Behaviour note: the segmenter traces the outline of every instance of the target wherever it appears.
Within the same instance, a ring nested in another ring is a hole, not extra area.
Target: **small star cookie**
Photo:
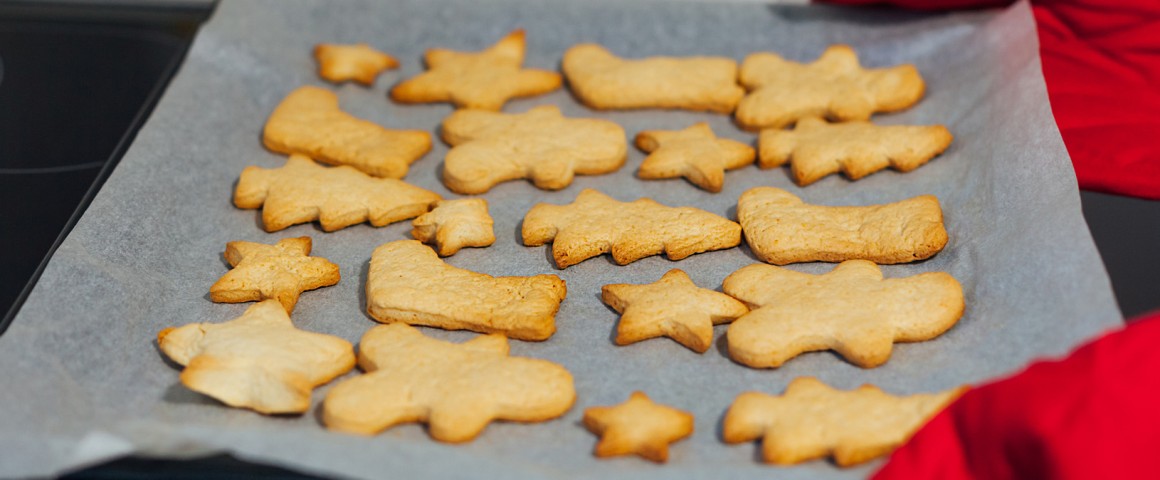
[[[764,169],[779,167],[789,161],[793,178],[798,185],[805,186],[833,173],[843,172],[852,181],[889,167],[902,172],[909,172],[923,165],[949,147],[954,138],[944,126],[879,126],[863,120],[832,124],[815,117],[801,119],[793,130],[771,129],[763,130],[759,136],[760,167]]]
[[[439,200],[440,195],[396,179],[371,177],[351,167],[324,167],[301,155],[291,155],[283,167],[272,169],[251,166],[244,168],[235,190],[234,205],[242,209],[262,209],[263,228],[268,232],[282,230],[292,225],[319,220],[323,230],[329,232],[367,221],[377,227],[418,216],[428,211],[430,205]]]
[[[669,451],[669,444],[683,439],[692,435],[694,428],[694,416],[687,412],[663,405],[655,403],[641,391],[632,392],[627,402],[611,407],[591,407],[584,410],[583,422],[588,430],[602,437],[595,447],[594,454],[598,457],[606,457],[635,454],[652,461],[662,463],[667,462]]]
[[[312,389],[350,371],[355,365],[353,346],[342,338],[299,330],[294,327],[286,311],[277,300],[269,299],[251,306],[239,317],[221,324],[200,323],[165,329],[158,333],[157,341],[162,352],[173,361],[185,367],[180,376],[181,383],[190,389],[214,398],[232,407],[247,408],[266,414],[304,413],[310,406]]]
[[[871,261],[851,260],[842,263],[826,274],[813,275],[764,264],[756,264],[741,268],[725,278],[723,288],[726,293],[748,304],[754,310],[732,322],[727,333],[729,355],[737,362],[756,368],[775,368],[802,353],[832,349],[850,362],[863,368],[873,368],[886,362],[890,356],[894,342],[913,342],[929,340],[942,334],[957,323],[965,308],[962,288],[958,281],[945,272],[928,272],[908,277],[884,279],[880,268]]]
[[[330,389],[323,404],[322,419],[328,429],[364,435],[372,435],[398,424],[418,422],[427,423],[431,437],[442,442],[458,443],[474,440],[491,421],[541,422],[558,417],[570,409],[576,397],[572,375],[560,365],[544,360],[509,356],[509,343],[502,334],[480,336],[459,344],[429,338],[413,327],[400,323],[374,327],[364,335],[359,345],[359,366],[367,373],[344,381]]]
[[[536,187],[548,190],[559,190],[571,184],[575,174],[592,175],[608,173],[620,169],[627,157],[627,145],[624,131],[618,124],[605,120],[581,118],[565,118],[555,105],[543,105],[519,114],[509,114],[477,110],[460,110],[445,118],[442,127],[442,137],[452,148],[446,156],[443,172],[443,183],[453,191],[463,194],[477,194],[486,192],[499,183],[528,177]]]
[[[496,111],[500,110],[509,99],[543,94],[559,88],[563,82],[559,73],[535,69],[522,69],[526,46],[524,30],[515,30],[489,48],[478,53],[468,53],[442,49],[429,49],[425,55],[428,71],[398,84],[390,92],[391,99],[403,103],[453,102],[457,107]]]
[[[319,75],[330,82],[339,83],[352,80],[367,86],[373,85],[375,79],[382,71],[399,67],[398,60],[365,44],[350,45],[332,44],[317,44],[314,49],[314,55],[319,65]]]
[[[847,45],[835,45],[828,48],[816,62],[805,64],[789,61],[773,53],[753,53],[743,61],[740,72],[740,83],[751,91],[739,104],[735,115],[739,124],[746,129],[782,128],[806,117],[822,117],[837,121],[868,120],[872,113],[902,110],[916,104],[923,94],[926,86],[914,65],[904,65],[879,69],[865,69],[860,66],[854,50]]]
[[[339,109],[338,98],[333,92],[319,87],[303,86],[290,93],[272,112],[263,130],[263,144],[272,151],[289,155],[300,154],[330,165],[349,165],[372,176],[397,179],[406,176],[410,165],[427,153],[432,145],[430,133],[419,130],[392,130],[352,116]]]
[[[286,238],[273,245],[241,241],[228,242],[224,256],[233,268],[210,287],[210,297],[213,302],[236,303],[265,300],[272,298],[279,301],[288,313],[292,312],[301,292],[337,284],[340,278],[338,266],[323,258],[309,256],[313,240],[309,237]]]
[[[795,464],[832,455],[838,466],[848,467],[888,454],[901,445],[928,420],[966,391],[967,386],[929,394],[919,394],[902,397],[890,395],[871,385],[864,385],[852,391],[836,390],[811,377],[800,377],[792,380],[782,397],[755,392],[740,394],[726,413],[723,424],[723,436],[726,443],[743,443],[762,438],[762,455],[765,462],[783,465]]]
[[[666,336],[699,353],[707,351],[711,344],[714,325],[728,323],[748,312],[748,308],[741,302],[725,294],[698,287],[693,283],[686,273],[678,269],[672,269],[654,283],[645,285],[623,284],[604,285],[602,289],[602,300],[622,315],[618,324],[616,341],[617,345],[625,345],[660,336]]]
[[[438,256],[451,256],[464,247],[484,247],[492,245],[495,241],[492,218],[488,213],[488,203],[481,198],[438,201],[431,211],[416,218],[412,223],[413,227],[412,234],[416,239],[424,243],[435,243]]]
[[[636,138],[636,145],[642,150],[651,154],[644,159],[637,175],[643,179],[662,179],[682,177],[701,188],[714,193],[720,192],[723,186],[725,170],[741,168],[754,162],[755,152],[751,146],[734,140],[717,138],[707,123],[701,122],[683,130],[677,131],[652,130],[640,132]]]
[[[573,203],[564,206],[541,203],[532,207],[524,218],[522,228],[523,243],[527,246],[537,246],[552,242],[552,256],[558,268],[563,269],[604,253],[610,253],[615,263],[624,265],[649,256],[664,253],[671,260],[680,260],[696,253],[735,247],[740,243],[741,231],[740,225],[714,214],[692,207],[668,207],[645,197],[631,202],[620,202],[596,190],[586,189],[580,192]]]

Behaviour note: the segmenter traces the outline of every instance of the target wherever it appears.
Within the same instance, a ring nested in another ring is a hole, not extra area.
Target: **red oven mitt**
[[[1055,119],[1073,162],[1080,188],[1160,200],[1160,0],[1032,0],[1032,6],[1037,26],[1043,70]],[[949,9],[998,6],[1011,2],[1000,0],[830,0],[835,3],[864,5],[882,3],[917,9]]]
[[[972,389],[925,425],[907,444],[895,451],[887,464],[875,475],[875,479],[1021,479],[1025,478],[1090,479],[1153,478],[1157,476],[1156,458],[1160,435],[1160,311],[1083,346],[1063,360],[1038,362],[1015,376]]]

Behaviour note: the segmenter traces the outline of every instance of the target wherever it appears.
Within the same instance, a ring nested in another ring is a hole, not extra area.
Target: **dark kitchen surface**
[[[0,331],[0,335],[18,310],[26,287],[34,283],[42,263],[69,229],[129,144],[183,58],[200,22],[209,16],[211,5],[197,2],[102,6],[89,2],[12,2],[0,5],[0,246]],[[1160,306],[1160,202],[1081,191],[1084,213],[1113,283],[1121,310],[1128,319]],[[118,460],[70,474],[66,478],[313,478],[278,468],[250,464],[225,454],[192,461],[172,461],[131,458]]]
[[[1112,282],[1119,306],[1126,319],[1130,321],[1144,313],[1160,308],[1160,202],[1094,192],[1081,191],[1084,214]]]
[[[182,59],[198,26],[208,15],[208,9],[102,8],[80,5],[11,2],[0,4],[0,226],[0,313],[0,334],[14,315],[31,280],[39,276],[39,268],[63,232],[67,233],[73,217],[81,212],[129,144]]]

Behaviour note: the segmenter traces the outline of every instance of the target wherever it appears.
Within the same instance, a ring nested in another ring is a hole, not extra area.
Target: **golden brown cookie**
[[[376,177],[401,178],[405,176],[411,164],[427,153],[432,146],[430,133],[418,130],[391,130],[370,122],[356,118],[340,110],[337,95],[323,88],[304,86],[290,93],[275,109],[268,119],[263,132],[263,144],[272,151],[288,154],[301,154],[321,162],[336,165],[348,165]]]
[[[271,169],[249,166],[244,169],[236,187],[234,199],[235,206],[244,209],[262,209],[263,227],[270,233],[297,224],[319,220],[323,230],[330,232],[366,221],[377,227],[418,216],[428,211],[431,205],[440,199],[439,195],[397,179],[371,177],[350,167],[324,167],[303,156],[293,154],[282,168]]]
[[[588,430],[601,437],[594,450],[596,457],[608,457],[634,454],[655,462],[664,463],[668,458],[670,444],[691,436],[694,429],[694,416],[687,412],[654,402],[642,392],[636,390],[625,403],[609,407],[591,407],[584,410],[583,423]]]
[[[884,279],[878,266],[866,260],[850,260],[837,265],[830,273],[813,275],[764,264],[756,264],[741,268],[725,279],[723,286],[725,293],[745,302],[753,309],[730,325],[727,335],[730,356],[737,362],[756,368],[778,367],[800,353],[832,349],[852,363],[864,368],[878,367],[889,359],[894,342],[914,342],[932,339],[950,329],[961,317],[965,308],[962,288],[958,281],[945,272],[929,272],[908,277]]]
[[[444,263],[433,250],[417,241],[401,240],[380,245],[372,254],[366,287],[368,312],[375,320],[385,323],[399,322],[456,330],[464,329],[484,333],[501,333],[512,338],[539,341],[549,338],[555,331],[554,317],[567,292],[565,282],[555,275],[539,275],[528,277],[496,277],[457,268]]]
[[[822,117],[837,121],[866,120],[875,112],[889,112],[905,109],[915,104],[923,95],[925,88],[923,80],[914,66],[909,64],[879,69],[865,69],[860,66],[854,50],[847,45],[835,45],[830,47],[813,63],[804,64],[786,60],[773,53],[753,53],[743,61],[740,72],[740,83],[751,92],[738,104],[736,118],[739,124],[746,129],[781,128],[807,117]]]
[[[346,45],[342,44],[317,44],[314,49],[314,55],[319,65],[319,76],[333,83],[340,83],[353,80],[366,86],[372,86],[378,74],[385,70],[399,67],[398,60],[365,44]]]
[[[888,204],[855,207],[809,205],[787,191],[771,187],[756,187],[744,193],[739,199],[737,213],[750,249],[763,261],[778,265],[814,261],[837,262],[852,259],[867,259],[879,264],[907,263],[932,257],[944,248],[948,240],[938,199],[931,195],[924,195]]]
[[[562,68],[572,90],[583,103],[592,108],[607,109],[668,108],[731,113],[746,92],[737,83],[738,66],[733,59],[722,57],[672,57],[658,56],[635,60],[621,59],[597,44],[578,44],[568,49],[563,56]]]
[[[713,325],[728,323],[748,312],[748,308],[741,302],[727,295],[711,290],[697,287],[685,272],[673,268],[656,282],[647,285],[619,284],[603,285],[602,290],[602,300],[622,315],[618,324],[616,341],[617,345],[625,345],[665,335],[700,354],[706,352],[712,343]]]
[[[181,382],[190,389],[214,398],[232,407],[248,408],[266,414],[303,413],[310,408],[312,389],[352,369],[356,361],[352,345],[341,338],[296,329],[282,305],[276,299],[268,299],[249,307],[242,316],[221,324],[199,323],[161,330],[157,338],[160,349],[168,358],[185,367],[180,376]]]
[[[413,227],[412,234],[416,239],[424,243],[433,243],[439,256],[450,256],[464,247],[484,247],[492,245],[495,241],[492,218],[489,214],[487,201],[479,197],[468,199],[446,200],[437,202],[431,211],[416,218],[412,223]]]
[[[525,31],[515,30],[482,52],[468,53],[438,48],[426,50],[425,59],[428,71],[398,84],[390,91],[391,98],[397,102],[410,103],[450,102],[461,108],[499,111],[509,99],[543,94],[561,87],[562,79],[558,73],[544,70],[522,68],[526,50]]]
[[[457,344],[429,338],[410,326],[399,323],[374,327],[364,335],[359,346],[359,365],[367,374],[340,382],[329,391],[323,404],[322,419],[328,429],[370,436],[400,423],[427,422],[430,435],[436,440],[453,443],[472,441],[491,421],[542,422],[565,414],[576,398],[571,374],[559,365],[543,360],[509,356],[508,340],[498,334],[477,337],[465,343]]]
[[[476,110],[459,110],[445,119],[442,128],[443,139],[453,147],[446,156],[443,172],[443,181],[450,190],[463,194],[485,193],[498,183],[528,177],[537,188],[557,191],[571,184],[574,174],[593,175],[613,172],[623,165],[627,156],[627,144],[624,131],[619,125],[606,120],[565,118],[554,105],[543,105],[520,114],[508,114]]]
[[[610,253],[617,264],[624,265],[648,256],[664,253],[671,260],[679,260],[696,253],[735,247],[740,243],[740,225],[706,211],[690,207],[668,207],[645,197],[631,202],[620,202],[595,190],[584,189],[570,205],[536,204],[524,217],[522,229],[523,242],[527,246],[540,246],[552,241],[553,257],[558,268],[562,269],[604,253]]]
[[[782,397],[755,392],[740,394],[726,413],[723,429],[725,443],[742,443],[761,438],[763,458],[766,463],[790,465],[832,455],[838,466],[848,467],[888,454],[901,445],[928,420],[966,391],[967,386],[929,394],[919,394],[902,397],[890,395],[869,384],[852,391],[836,390],[811,377],[800,377],[792,380]]]
[[[762,131],[759,138],[760,161],[759,166],[764,169],[778,167],[789,161],[794,181],[803,187],[831,174],[841,172],[853,181],[891,166],[900,172],[909,172],[923,165],[949,147],[954,138],[944,126],[878,126],[869,122],[859,121],[832,124],[814,117],[800,120],[793,130],[770,129]]]
[[[638,172],[639,179],[662,179],[682,177],[701,188],[714,193],[720,192],[723,186],[725,171],[744,167],[754,162],[755,152],[753,148],[741,142],[716,137],[707,123],[701,122],[682,130],[676,131],[648,130],[640,132],[635,139],[637,147],[650,154],[643,162]]]
[[[312,238],[304,237],[286,238],[273,245],[241,241],[228,242],[224,254],[225,258],[233,268],[210,287],[210,299],[215,302],[234,303],[277,299],[288,313],[292,312],[301,292],[333,285],[340,281],[339,267],[325,258],[309,256],[312,246]]]

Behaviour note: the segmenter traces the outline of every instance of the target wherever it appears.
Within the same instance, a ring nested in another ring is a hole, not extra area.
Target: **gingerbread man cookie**
[[[509,356],[508,340],[499,334],[480,336],[459,345],[427,337],[413,327],[397,323],[374,327],[364,335],[359,345],[359,366],[367,373],[339,383],[329,391],[323,404],[322,419],[328,429],[370,436],[400,423],[427,422],[431,437],[442,442],[458,443],[473,440],[492,421],[540,422],[558,417],[566,412],[576,399],[572,375],[560,365],[543,360]]]
[[[750,92],[739,104],[735,114],[739,124],[746,129],[781,128],[807,117],[821,117],[839,121],[868,120],[873,112],[889,112],[905,109],[915,104],[923,95],[926,86],[914,65],[904,65],[879,69],[865,69],[861,67],[853,49],[845,45],[835,45],[828,48],[816,62],[804,64],[786,60],[773,53],[755,53],[748,56],[741,65],[740,81]]]

